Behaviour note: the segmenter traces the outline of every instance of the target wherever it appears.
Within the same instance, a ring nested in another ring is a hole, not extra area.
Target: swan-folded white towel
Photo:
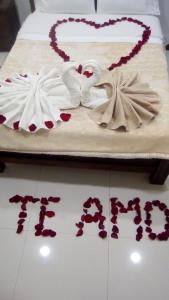
[[[0,81],[0,115],[4,125],[13,129],[22,129],[31,132],[35,132],[40,129],[50,129],[56,126],[57,122],[61,121],[60,114],[60,109],[67,109],[79,106],[80,102],[80,98],[78,88],[80,92],[80,88],[75,79],[73,82],[72,76],[67,74],[75,67],[72,63],[66,65],[62,76],[58,75],[56,68],[48,71],[43,67],[39,73],[34,74],[28,73],[25,75],[15,74],[9,79],[5,81]],[[67,80],[68,82],[66,87]]]

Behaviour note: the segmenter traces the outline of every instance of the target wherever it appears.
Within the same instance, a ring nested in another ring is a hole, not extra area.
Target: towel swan
[[[83,72],[84,72],[90,68],[92,70],[93,74],[91,77],[86,79],[84,85],[83,83],[82,92],[82,97],[81,104],[84,106],[91,108],[95,108],[99,106],[108,101],[109,101],[107,93],[105,88],[99,88],[94,86],[99,82],[99,81],[102,74],[102,70],[98,63],[94,60],[88,60],[83,66]]]
[[[5,125],[10,128],[15,129],[21,128],[29,132],[36,132],[39,128],[50,129],[55,126],[56,122],[61,120],[60,115],[60,109],[74,108],[79,106],[81,97],[80,86],[78,79],[70,73],[76,68],[76,63],[66,63],[62,76],[60,76],[55,68],[47,72],[45,68],[42,68],[39,73],[34,74],[28,73],[24,76],[19,74],[14,74],[10,80],[0,82],[0,123]]]
[[[81,88],[80,83],[77,76],[75,75],[77,74],[76,69],[76,64],[73,62],[69,62],[67,63],[66,63],[63,69],[63,73],[62,76],[58,77],[53,86],[50,86],[49,95],[51,98],[51,100],[56,107],[60,109],[70,109],[78,107],[80,105],[81,97]]]

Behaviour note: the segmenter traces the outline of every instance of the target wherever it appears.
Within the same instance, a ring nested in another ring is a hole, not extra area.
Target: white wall
[[[160,4],[161,15],[160,18],[161,23],[162,27],[167,43],[169,43],[169,0],[159,0]]]
[[[30,13],[31,12],[30,8],[30,4],[29,0],[15,0],[16,4],[18,8],[18,11],[21,24],[22,24],[25,19]]]

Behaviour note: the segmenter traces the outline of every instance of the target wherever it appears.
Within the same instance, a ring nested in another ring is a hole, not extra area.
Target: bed
[[[87,109],[83,107],[66,112],[72,114],[72,121],[64,124],[60,127],[47,132],[41,131],[37,134],[29,134],[8,129],[4,126],[0,126],[0,151],[1,171],[4,170],[5,163],[10,162],[15,163],[52,164],[88,168],[107,168],[117,170],[144,172],[149,173],[149,181],[153,184],[163,184],[169,173],[169,105],[168,100],[169,90],[167,64],[163,46],[163,36],[158,18],[154,16],[142,15],[133,15],[133,19],[138,19],[151,28],[151,35],[148,43],[144,45],[141,52],[127,64],[120,67],[128,72],[137,69],[144,78],[160,95],[163,103],[161,111],[157,117],[146,127],[127,133],[105,130],[101,129],[88,118]],[[49,32],[53,24],[58,20],[73,18],[79,18],[89,19],[98,23],[102,23],[109,19],[128,17],[123,15],[100,15],[96,14],[90,15],[62,15],[42,13],[35,11],[27,19],[20,30],[16,41],[6,61],[1,70],[1,78],[6,79],[14,72],[26,72],[31,71],[38,72],[40,67],[44,63],[51,67],[55,64],[62,69],[63,59],[57,55],[50,46]],[[61,47],[80,63],[84,58],[96,57],[105,66],[111,64],[111,55],[106,53],[112,53],[116,59],[129,51],[138,40],[141,33],[141,28],[134,28],[131,23],[109,28],[104,28],[104,32],[89,29],[83,24],[70,23],[68,27],[65,23],[58,31],[58,42]],[[31,0],[32,10],[33,12],[35,3]],[[100,50],[96,54],[96,48]]]

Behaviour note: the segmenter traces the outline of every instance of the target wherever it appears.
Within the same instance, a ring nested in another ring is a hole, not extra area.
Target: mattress
[[[142,28],[138,26],[134,26],[130,23],[125,23],[117,24],[114,26],[109,27],[98,30],[92,29],[92,28],[80,23],[78,25],[73,23],[68,23],[70,25],[64,24],[58,29],[57,33],[58,41],[61,42],[126,42],[135,42],[140,36],[142,32]],[[56,15],[58,14],[52,14],[42,13],[35,11],[34,13],[30,14],[24,23],[18,34],[18,39],[25,39],[36,40],[49,41],[49,31],[52,25],[58,20],[70,17],[70,15],[65,14]],[[137,19],[141,21],[151,28],[152,33],[149,42],[154,43],[163,44],[163,36],[160,24],[158,17],[154,16],[142,15],[132,15],[132,19]],[[123,16],[119,15],[102,15],[98,14],[90,15],[77,15],[71,15],[71,17],[78,18],[85,18],[88,20],[96,21],[98,23],[102,23],[110,19],[116,19]]]
[[[144,21],[148,25],[152,20],[151,27],[152,33],[151,40],[147,44],[143,46],[142,51],[136,56],[126,65],[121,66],[119,69],[129,74],[137,70],[144,81],[145,81],[161,96],[162,108],[160,113],[149,125],[130,132],[121,132],[101,128],[89,118],[89,109],[82,107],[68,111],[72,116],[70,121],[48,131],[41,130],[34,134],[30,134],[23,131],[15,131],[3,126],[0,127],[0,151],[9,151],[31,153],[59,154],[81,156],[106,157],[115,158],[119,157],[126,158],[156,158],[169,159],[169,89],[167,65],[162,43],[163,37],[157,17],[143,16],[131,16],[140,19],[144,17]],[[50,46],[48,36],[50,28],[56,21],[56,15],[50,15],[50,18],[46,18],[47,14],[41,14],[36,12],[28,17],[18,35],[18,37],[4,65],[0,71],[0,77],[5,79],[10,77],[11,74],[17,72],[38,72],[42,65],[46,65],[50,68],[57,67],[59,72],[63,67],[64,62],[53,50]],[[135,43],[140,37],[139,32],[132,28],[129,36],[128,32],[119,28],[119,33],[115,32],[115,36],[107,30],[104,33],[98,30],[93,37],[89,36],[91,32],[91,29],[84,32],[83,37],[79,27],[82,24],[75,24],[76,30],[71,30],[72,34],[66,32],[66,28],[60,32],[59,43],[60,47],[74,60],[83,64],[84,59],[94,58],[98,61],[105,67],[111,64],[112,60],[117,61],[118,58],[130,52]],[[106,16],[93,15],[93,19],[90,14],[90,19],[99,22],[107,20]],[[86,28],[81,28],[82,31],[86,30]],[[71,37],[73,41],[68,41]],[[63,18],[60,14],[59,19]],[[106,41],[102,38],[105,37]]]

